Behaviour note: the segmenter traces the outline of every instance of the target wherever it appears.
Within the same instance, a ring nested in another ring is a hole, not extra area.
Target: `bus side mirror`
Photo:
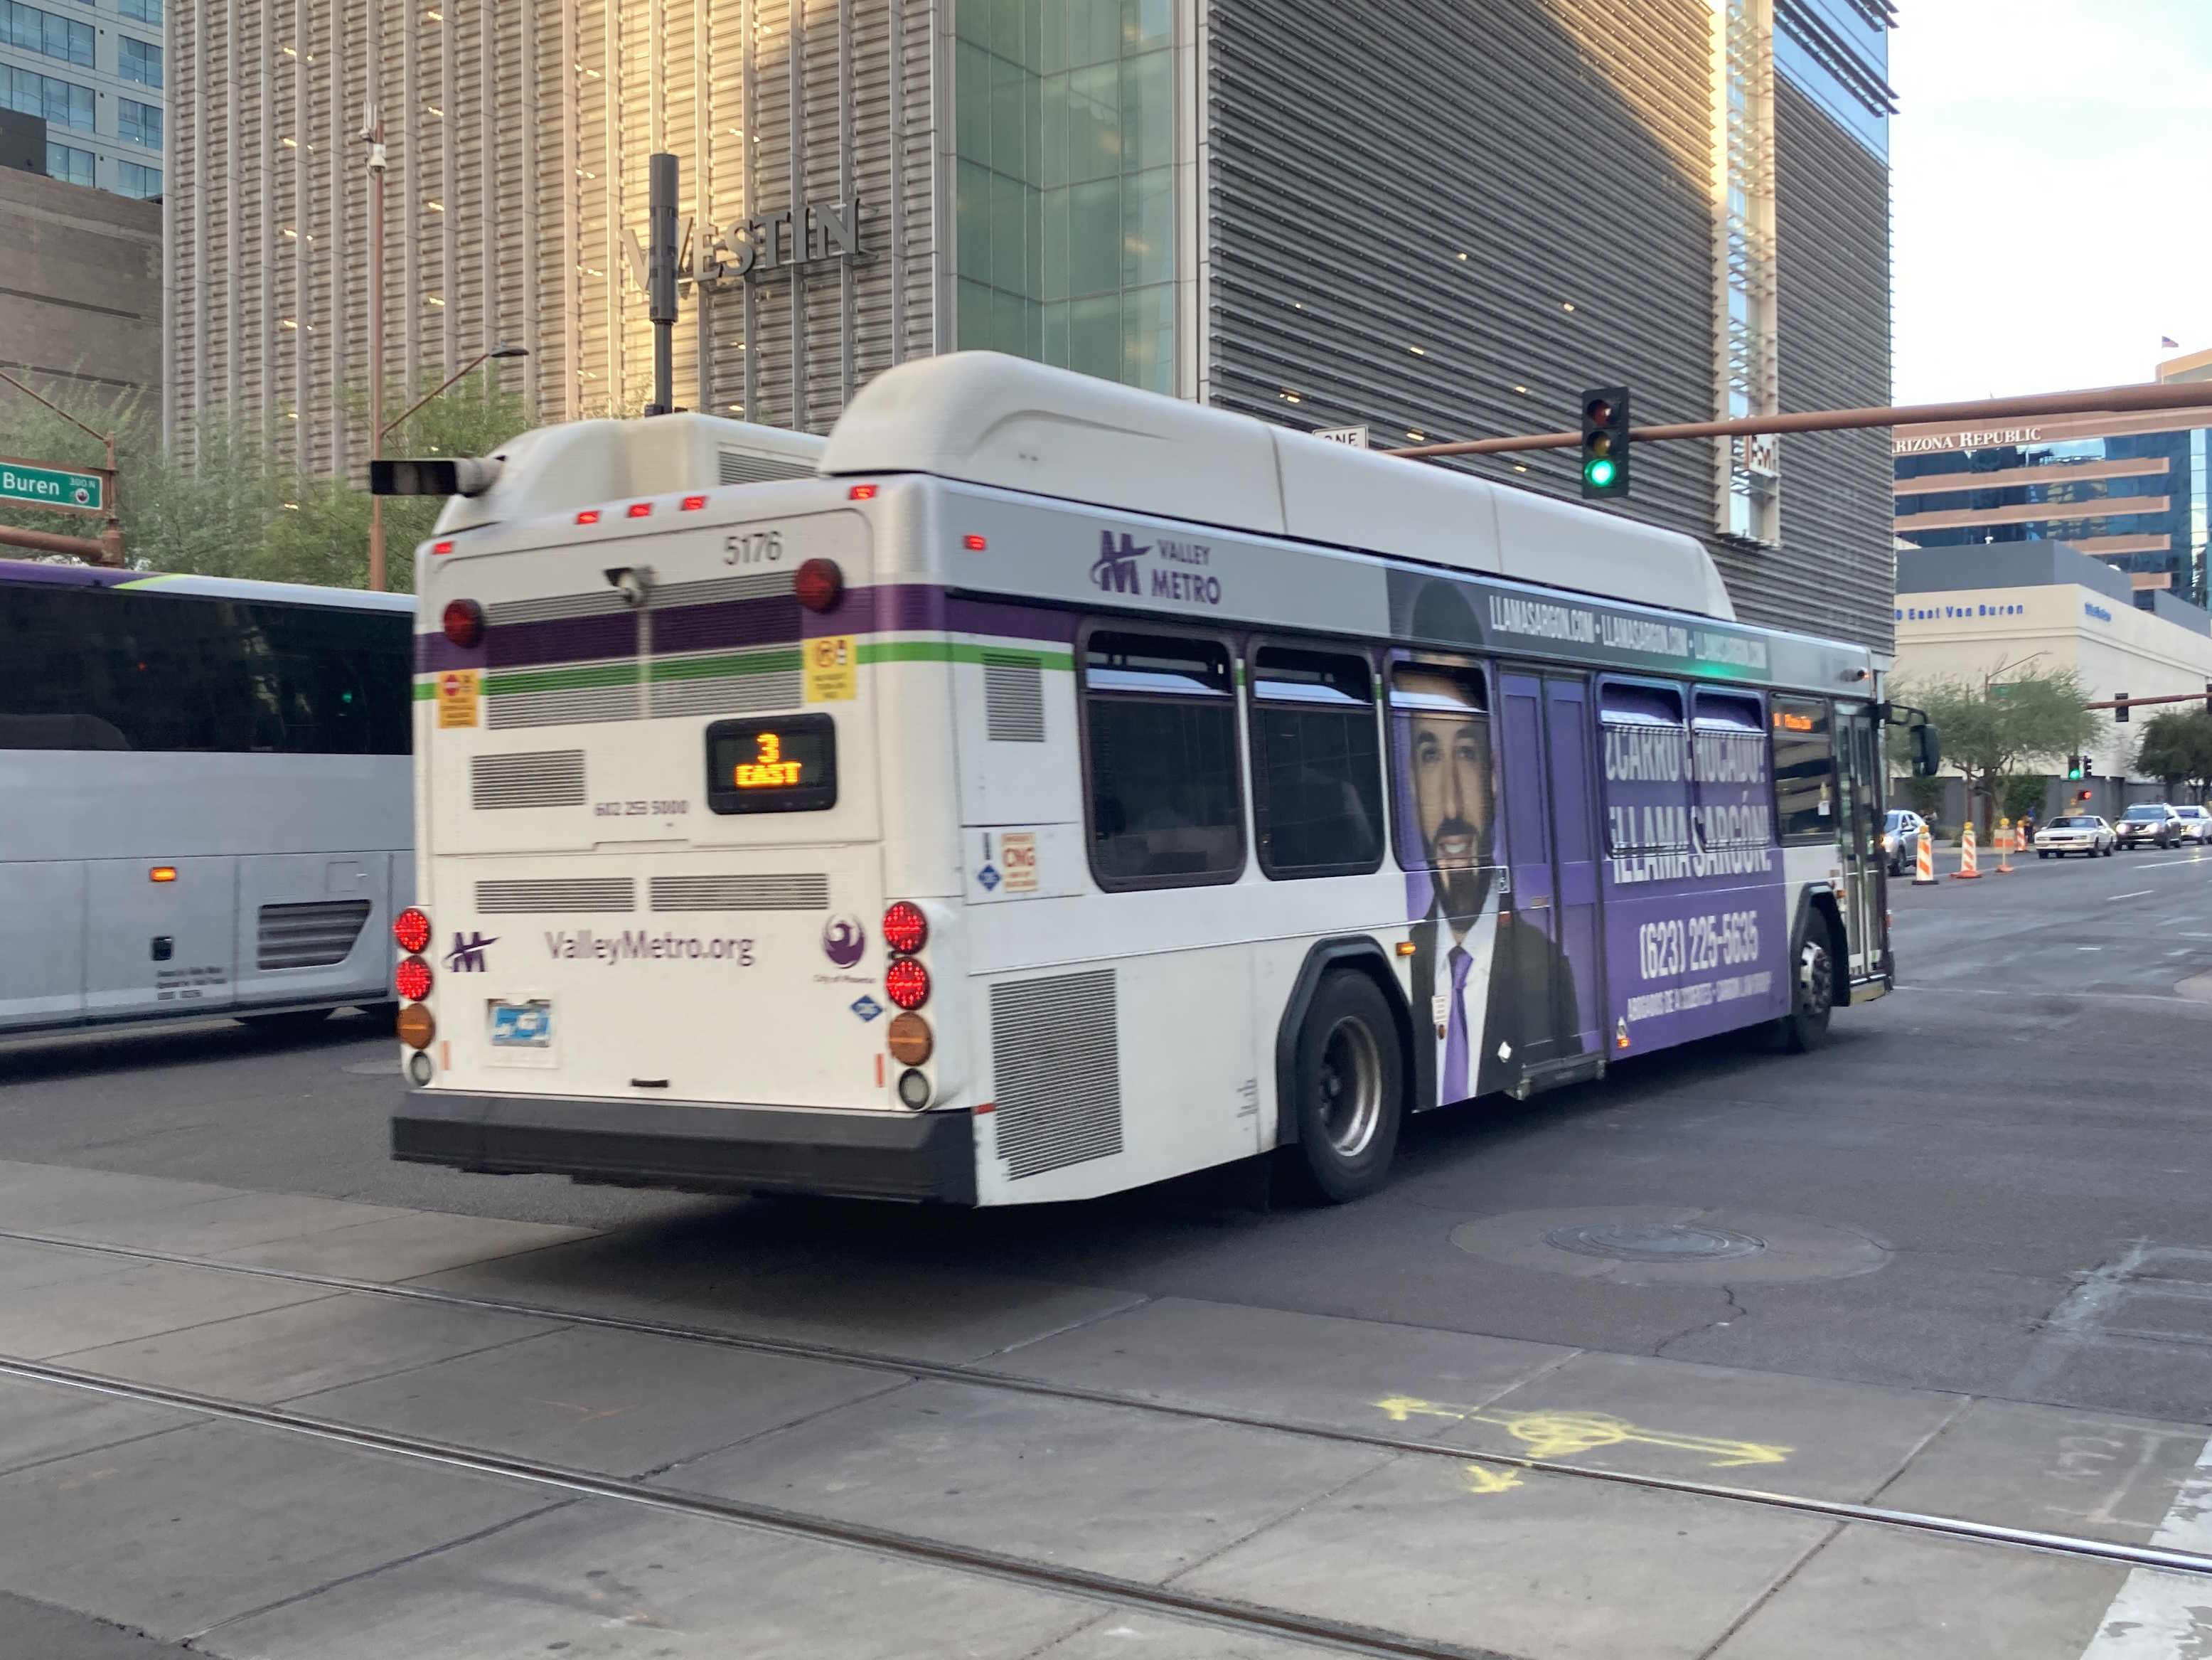
[[[1937,729],[1931,724],[1923,722],[1910,728],[1914,776],[1931,777],[1936,775],[1941,762],[1941,751]]]

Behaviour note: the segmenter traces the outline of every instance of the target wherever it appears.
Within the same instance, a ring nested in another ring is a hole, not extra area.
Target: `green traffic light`
[[[1617,475],[1617,464],[1609,459],[1598,458],[1589,462],[1584,468],[1584,478],[1591,487],[1601,489],[1610,486]]]

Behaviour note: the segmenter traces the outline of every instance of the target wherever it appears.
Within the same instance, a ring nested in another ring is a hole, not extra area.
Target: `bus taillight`
[[[428,949],[432,935],[432,926],[427,914],[412,906],[404,909],[393,918],[392,928],[395,940],[402,951],[412,954],[419,953]]]
[[[458,599],[447,603],[442,613],[441,626],[444,635],[453,646],[464,648],[473,648],[481,642],[484,629],[484,613],[482,606],[473,599]]]
[[[834,561],[817,556],[803,562],[795,574],[793,586],[797,599],[806,610],[820,614],[833,610],[842,597],[843,587],[842,570]]]
[[[897,901],[887,908],[882,920],[882,933],[885,945],[892,952],[911,956],[920,952],[927,940],[927,919],[919,906],[907,901]]]
[[[928,971],[924,965],[914,958],[901,957],[891,962],[886,970],[884,982],[886,994],[900,1009],[910,1012],[919,1008],[927,1000],[931,987]]]
[[[398,997],[405,1002],[420,1002],[428,997],[433,985],[433,975],[428,964],[421,956],[410,955],[401,961],[395,973],[394,988]]]

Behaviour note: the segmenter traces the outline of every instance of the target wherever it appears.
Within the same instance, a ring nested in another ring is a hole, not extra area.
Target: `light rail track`
[[[1237,1427],[1321,1442],[1665,1492],[1986,1543],[2212,1578],[2212,1554],[2104,1540],[1847,1500],[1787,1493],[1711,1481],[1604,1468],[1431,1439],[1296,1420],[1034,1378],[981,1366],[568,1308],[428,1286],[376,1281],[1,1228],[0,1239],[313,1286],[329,1290],[528,1317],[908,1377]],[[121,1395],[152,1389],[149,1399],[186,1395],[139,1384],[34,1363],[0,1358],[0,1373],[57,1375],[46,1381],[71,1382]],[[322,1423],[276,1409],[232,1402],[223,1408],[228,1416]],[[338,1426],[324,1426],[318,1433],[353,1434]],[[363,1430],[371,1440],[408,1439]],[[615,1479],[568,1473],[594,1482]]]

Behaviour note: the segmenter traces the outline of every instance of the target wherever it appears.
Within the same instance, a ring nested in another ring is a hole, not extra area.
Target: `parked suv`
[[[2187,834],[2183,821],[2171,806],[2163,803],[2141,804],[2128,808],[2115,827],[2119,848],[2124,848],[2154,846],[2162,848],[2176,846]]]

